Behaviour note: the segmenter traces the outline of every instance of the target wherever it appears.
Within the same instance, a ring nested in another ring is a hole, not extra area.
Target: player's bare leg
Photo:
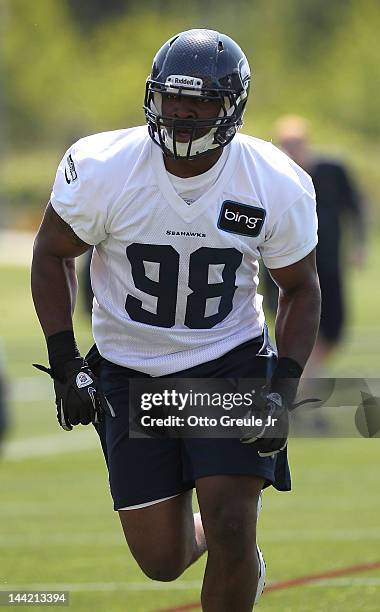
[[[208,556],[202,591],[202,608],[204,612],[229,612],[234,609],[243,612],[251,612],[257,589],[259,568],[256,547],[256,530],[258,498],[265,480],[252,476],[243,476],[212,476],[198,479],[196,485],[208,550]]]
[[[164,581],[172,581],[181,575],[185,569],[195,561],[205,552],[206,548],[202,524],[199,513],[194,515],[192,509],[192,491],[188,491],[168,500],[141,509],[125,510],[120,510],[119,514],[124,533],[131,552],[144,573],[153,580]]]

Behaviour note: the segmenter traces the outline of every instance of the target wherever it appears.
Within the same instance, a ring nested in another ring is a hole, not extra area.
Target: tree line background
[[[0,0],[0,226],[34,227],[47,200],[57,164],[70,143],[87,134],[144,123],[142,107],[145,81],[155,52],[173,33],[193,27],[207,27],[220,30],[236,39],[245,51],[251,65],[253,82],[243,130],[258,137],[271,139],[273,122],[283,113],[299,113],[311,120],[314,146],[345,159],[353,168],[371,204],[374,223],[379,223],[377,186],[380,157],[380,1],[374,0],[237,0],[233,2],[194,0],[190,3],[179,0],[33,0]]]

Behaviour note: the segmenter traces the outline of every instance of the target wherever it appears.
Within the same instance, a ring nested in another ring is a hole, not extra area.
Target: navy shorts
[[[116,418],[108,417],[97,427],[108,468],[110,487],[115,510],[152,502],[181,493],[193,488],[198,478],[215,475],[252,475],[263,478],[266,486],[273,485],[277,490],[288,491],[291,487],[291,482],[286,449],[274,457],[260,457],[254,445],[243,444],[237,439],[196,439],[192,438],[176,439],[136,439],[128,437],[129,423],[129,379],[149,376],[103,360],[100,369],[101,385],[116,414]],[[171,375],[168,377],[195,378],[264,378],[269,375],[276,362],[276,355],[265,332],[263,336],[244,343],[217,359]]]

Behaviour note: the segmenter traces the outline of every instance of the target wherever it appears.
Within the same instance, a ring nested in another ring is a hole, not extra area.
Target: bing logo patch
[[[228,200],[223,202],[218,221],[218,228],[224,231],[251,237],[257,237],[261,231],[265,220],[266,212],[263,208],[247,205]]]

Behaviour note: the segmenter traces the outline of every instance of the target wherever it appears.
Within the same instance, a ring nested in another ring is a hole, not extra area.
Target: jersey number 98
[[[235,290],[236,272],[241,263],[243,254],[234,248],[216,248],[202,247],[190,254],[188,284],[192,292],[187,299],[186,311],[184,323],[190,329],[210,329],[225,319],[232,309]],[[169,328],[174,326],[176,313],[180,257],[174,246],[133,243],[125,249],[130,262],[133,280],[136,288],[145,293],[157,298],[156,313],[150,312],[142,307],[142,301],[128,293],[125,304],[126,310],[132,320],[154,326]],[[209,265],[223,264],[222,282],[208,284]],[[159,264],[158,280],[155,281],[146,276],[144,262],[153,262]],[[207,298],[220,297],[218,311],[214,314],[206,316],[206,310]]]

